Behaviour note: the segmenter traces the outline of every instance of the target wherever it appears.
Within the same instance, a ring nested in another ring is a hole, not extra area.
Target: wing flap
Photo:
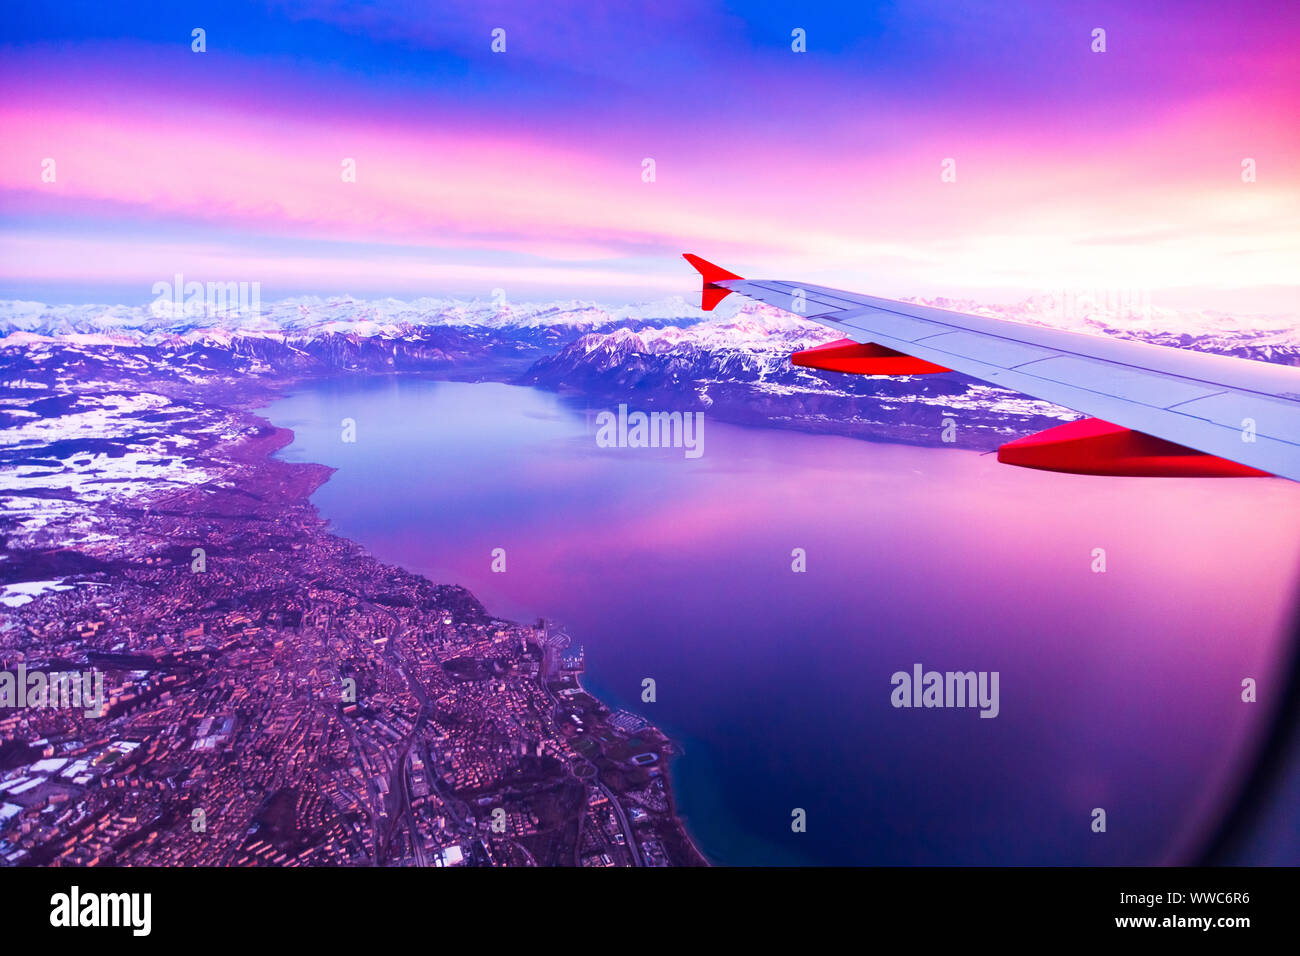
[[[1140,371],[1127,366],[1118,366],[1101,361],[1058,354],[1028,367],[1015,370],[1040,379],[1094,390],[1139,404],[1164,409],[1223,391],[1218,388],[1168,375]]]

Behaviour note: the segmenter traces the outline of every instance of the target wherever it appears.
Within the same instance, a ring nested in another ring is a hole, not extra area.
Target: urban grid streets
[[[530,626],[494,619],[464,588],[438,585],[374,559],[356,544],[328,533],[308,498],[330,469],[270,458],[293,437],[250,412],[271,393],[230,376],[169,376],[118,357],[111,380],[81,352],[54,350],[3,355],[6,398],[0,408],[0,528],[6,544],[0,566],[0,670],[102,674],[101,711],[54,707],[0,708],[0,863],[15,865],[676,865],[704,863],[678,821],[666,772],[672,744],[645,720],[626,712],[612,713],[580,687],[581,655],[565,654],[567,635],[542,621]]]

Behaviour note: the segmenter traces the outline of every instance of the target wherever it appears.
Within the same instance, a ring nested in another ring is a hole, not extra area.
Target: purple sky
[[[1299,314],[1296,273],[1300,255],[1299,7],[1276,2],[1229,9],[1210,3],[1085,4],[927,3],[810,5],[802,3],[684,4],[657,1],[598,8],[574,3],[420,3],[110,4],[18,4],[0,54],[0,294],[58,300],[150,301],[152,284],[182,271],[188,279],[261,281],[264,299],[294,292],[459,295],[625,300],[694,292],[697,283],[678,253],[692,250],[745,275],[800,279],[885,295],[964,294],[991,301],[1062,289],[1147,290],[1156,304]],[[807,53],[792,51],[792,30],[806,30]],[[493,29],[505,29],[505,53],[491,52]],[[191,50],[193,29],[205,29],[206,53]],[[1105,53],[1092,52],[1096,28],[1105,29]],[[1243,182],[1243,160],[1254,160],[1255,182]],[[356,182],[344,181],[344,160],[355,160]]]

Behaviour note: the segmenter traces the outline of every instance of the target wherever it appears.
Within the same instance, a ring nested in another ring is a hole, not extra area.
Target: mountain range
[[[119,384],[163,375],[188,384],[253,377],[270,381],[343,373],[418,372],[465,379],[503,381],[578,395],[586,402],[621,403],[674,410],[703,410],[722,421],[936,445],[949,419],[957,424],[955,444],[986,451],[1009,438],[1077,417],[1073,412],[953,373],[892,379],[824,373],[790,364],[789,354],[838,338],[832,330],[765,305],[732,299],[706,314],[680,297],[612,308],[591,302],[508,303],[504,301],[423,299],[413,301],[299,297],[277,301],[255,311],[195,315],[153,306],[46,305],[19,301],[0,301],[0,369],[8,381],[53,383],[60,375],[72,374]],[[939,308],[1300,366],[1300,330],[1284,319],[1110,305],[1080,297],[1039,296],[1008,307],[940,299],[909,300]]]

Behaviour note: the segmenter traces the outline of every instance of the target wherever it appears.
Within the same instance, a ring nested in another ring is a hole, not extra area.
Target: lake
[[[554,619],[586,648],[586,685],[607,703],[645,716],[684,746],[670,772],[688,828],[707,857],[724,864],[1142,864],[1180,861],[1222,810],[1223,798],[1270,713],[1300,569],[1300,484],[1274,479],[1143,479],[1059,475],[999,465],[993,456],[704,422],[699,458],[676,448],[599,447],[595,408],[528,388],[390,376],[335,379],[303,385],[270,407],[266,415],[297,436],[281,457],[338,468],[312,498],[335,532],[359,542],[381,559],[471,590],[494,615],[519,620]],[[999,673],[999,713],[988,720],[972,709],[892,707],[892,674],[924,670]],[[1241,702],[1242,679],[1258,681],[1261,703]],[[656,680],[657,701],[641,703],[642,679]],[[506,573],[490,570],[495,548],[506,549]],[[356,442],[341,441],[343,418],[356,421]],[[806,812],[807,831],[791,832],[795,808]],[[792,571],[794,548],[806,553],[806,572]],[[1092,832],[1096,808],[1106,812],[1106,832]]]

